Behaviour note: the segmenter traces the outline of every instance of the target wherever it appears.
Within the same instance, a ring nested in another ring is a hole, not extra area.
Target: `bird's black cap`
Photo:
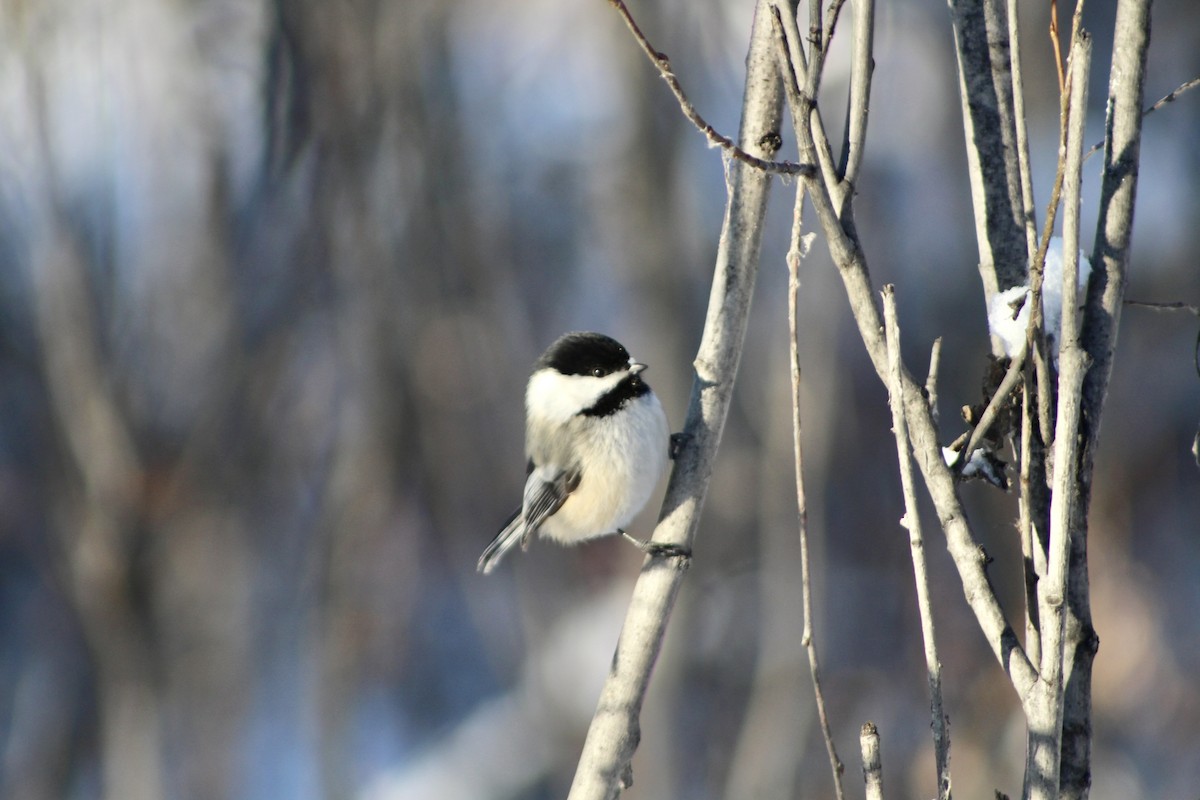
[[[602,376],[627,368],[631,358],[625,347],[607,335],[591,332],[571,332],[563,335],[552,344],[538,360],[535,369],[551,368],[564,375],[587,375]]]

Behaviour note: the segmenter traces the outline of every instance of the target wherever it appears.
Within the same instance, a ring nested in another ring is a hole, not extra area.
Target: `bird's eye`
[[[600,378],[605,376],[605,371],[599,367],[595,367],[591,373],[593,377]]]

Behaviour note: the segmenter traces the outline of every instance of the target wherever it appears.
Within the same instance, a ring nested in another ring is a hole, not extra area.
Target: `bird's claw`
[[[622,529],[618,529],[618,533],[633,544],[646,555],[654,559],[665,558],[678,558],[683,560],[685,567],[690,564],[692,553],[689,547],[672,543],[662,543],[642,540],[629,534]]]
[[[691,549],[685,546],[671,543],[662,543],[648,542],[645,547],[644,552],[652,558],[680,558],[686,561],[690,562],[692,555]]]
[[[682,450],[692,438],[691,434],[683,432],[670,434],[669,441],[669,457],[672,461],[676,460]]]

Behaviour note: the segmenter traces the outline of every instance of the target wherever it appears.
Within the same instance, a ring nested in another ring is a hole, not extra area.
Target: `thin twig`
[[[1141,117],[1145,118],[1152,113],[1173,102],[1181,95],[1190,90],[1200,85],[1200,76],[1185,82],[1144,110]],[[1087,159],[1102,149],[1104,145],[1103,140],[1094,144],[1088,151],[1084,158]]]
[[[957,493],[954,478],[942,455],[938,434],[923,389],[904,371],[903,402],[914,445],[914,453],[946,536],[947,545],[963,585],[965,598],[994,654],[1024,706],[1032,697],[1037,680],[1036,672],[1004,614],[986,573],[987,561],[971,529]],[[862,342],[880,379],[886,381],[886,344],[882,335],[882,320],[871,284],[867,262],[857,237],[850,234],[840,220],[828,186],[817,176],[806,176],[804,182],[821,225],[829,251],[841,277]],[[787,34],[778,17],[774,17],[778,65],[781,71],[802,158],[815,152],[813,129],[816,121],[810,101],[806,101],[792,81]]]
[[[1163,312],[1184,311],[1200,318],[1200,306],[1188,304],[1181,302],[1154,302],[1131,300],[1124,300],[1123,305],[1142,308],[1157,312]],[[1194,352],[1194,363],[1198,376],[1200,376],[1200,332],[1198,332]]]
[[[823,75],[823,68],[842,8],[846,0],[834,0],[830,4],[822,30],[821,26],[815,24],[813,30],[814,35],[822,37],[819,45],[814,47],[810,61],[813,66],[809,76],[809,82],[807,87],[811,96],[815,99],[818,95]],[[810,4],[813,21],[819,20],[821,0],[814,0]]]
[[[875,724],[868,722],[862,726],[860,734],[860,744],[866,800],[883,800],[882,773],[882,766],[879,734]]]
[[[1023,374],[1020,443],[1019,489],[1020,493],[1018,522],[1025,571],[1025,640],[1028,656],[1033,664],[1040,664],[1041,646],[1041,626],[1038,605],[1038,582],[1045,573],[1045,554],[1034,526],[1032,472],[1033,468],[1032,449],[1033,445],[1032,400],[1032,375],[1027,369]]]
[[[1059,87],[1061,95],[1065,93],[1065,80],[1060,39],[1058,33],[1058,15],[1057,0],[1050,0],[1050,11],[1049,34],[1052,45]]]
[[[844,800],[843,778],[844,766],[837,754],[821,685],[818,652],[813,630],[812,595],[807,526],[806,496],[803,482],[802,431],[800,406],[801,368],[798,349],[798,315],[799,269],[803,250],[802,227],[803,187],[797,184],[791,239],[787,260],[789,277],[788,305],[793,424],[793,443],[796,477],[796,488],[801,569],[803,620],[802,643],[807,652],[819,722],[827,751],[833,776],[836,798]]]
[[[873,56],[874,0],[864,0],[855,6],[853,33],[854,37],[852,57],[850,89],[848,100],[848,120],[845,129],[845,138],[839,171],[846,190],[841,200],[841,212],[844,218],[850,211],[849,200],[853,195],[858,179],[865,150],[865,142],[869,108],[869,101],[874,62]]]
[[[781,61],[780,69],[784,76],[784,83],[790,104],[798,108],[802,96],[810,98],[806,104],[812,125],[815,144],[811,155],[818,165],[826,185],[839,188],[833,190],[840,209],[842,196],[840,179],[828,138],[825,133],[822,118],[812,95],[804,95],[800,87],[808,85],[810,63],[805,55],[796,17],[790,3],[772,4],[771,9],[776,22],[782,29],[783,48],[789,58]]]
[[[799,282],[799,268],[803,250],[802,235],[803,184],[797,184],[791,239],[787,260],[789,271],[789,309],[794,449],[796,468],[799,537],[800,541],[804,627],[802,641],[808,656],[819,722],[826,748],[838,800],[844,800],[843,772],[844,766],[837,753],[821,686],[818,654],[812,627],[811,587],[805,494],[803,484],[800,401],[800,367],[798,349],[797,309]],[[819,40],[813,42],[810,58],[806,62],[791,6],[786,4],[783,8],[772,4],[772,24],[776,39],[777,58],[786,93],[795,115],[800,107],[807,109],[803,114],[811,120],[819,116],[814,113],[812,98],[819,82],[819,74],[824,48]],[[837,182],[832,170],[832,159],[828,156],[826,143],[826,158],[820,161],[826,180]],[[799,89],[799,79],[804,76],[812,91],[802,100]],[[830,31],[837,18],[835,14],[831,18]],[[784,31],[790,27],[793,36],[788,37]],[[814,25],[816,37],[820,36],[819,28]]]
[[[825,42],[823,35],[821,20],[821,0],[814,0],[808,3],[809,11],[809,59],[811,70],[809,77],[803,85],[809,96],[815,100],[816,92],[819,88],[825,54]],[[798,5],[798,1],[794,4],[790,0],[784,4],[790,11]],[[797,48],[802,47],[797,43]]]
[[[1023,224],[1026,232],[1027,258],[1031,262],[1037,251],[1036,206],[1033,190],[1032,175],[1023,91],[1023,71],[1019,27],[1019,0],[1008,0],[1007,6],[1014,122],[1022,201],[1025,217]]]
[[[1170,103],[1175,101],[1180,95],[1200,85],[1200,77],[1196,77],[1182,84],[1174,90],[1158,100],[1143,112],[1143,117],[1147,116],[1157,110]]]
[[[1053,438],[1053,422],[1050,414],[1051,402],[1051,388],[1048,368],[1045,356],[1046,351],[1043,321],[1042,289],[1045,259],[1056,221],[1061,198],[1066,160],[1066,143],[1068,119],[1068,95],[1062,94],[1060,102],[1060,131],[1059,154],[1055,178],[1048,206],[1041,239],[1034,261],[1030,264],[1030,310],[1026,335],[1026,351],[1032,354],[1031,364],[1036,373],[1037,416],[1042,441],[1049,445]],[[1069,84],[1069,74],[1066,79]]]
[[[1177,311],[1184,311],[1200,317],[1200,306],[1179,302],[1159,302],[1143,301],[1127,299],[1123,301],[1124,305],[1148,309],[1154,311],[1160,312]]]
[[[610,4],[618,11],[641,48],[658,70],[676,98],[685,117],[707,138],[711,145],[719,147],[731,157],[765,172],[774,174],[797,175],[811,174],[815,168],[810,164],[802,164],[786,161],[772,161],[760,158],[747,152],[729,138],[721,134],[703,118],[686,96],[678,79],[672,70],[668,56],[652,46],[640,29],[623,0],[609,0]]]
[[[826,14],[824,37],[824,49],[827,52],[835,32],[840,13],[844,4],[845,0],[833,0]],[[815,8],[820,6],[819,2],[813,4]]]
[[[897,318],[894,287],[889,284],[883,288],[884,319],[888,352],[889,380],[888,388],[905,510],[901,524],[908,530],[927,669],[939,800],[949,800],[951,795],[951,779],[949,765],[950,742],[941,689],[941,665],[938,656],[927,569],[910,450],[910,443],[903,405],[903,388],[900,349],[900,334]]]
[[[934,340],[931,350],[929,367],[925,384],[925,391],[932,418],[936,423],[939,419],[938,402],[938,375],[943,337],[938,337]]]
[[[1019,352],[1012,360],[1004,377],[972,430],[965,446],[961,451],[961,457],[955,466],[965,466],[979,443],[987,433],[999,414],[1002,407],[1009,397],[1021,378],[1027,349]]]

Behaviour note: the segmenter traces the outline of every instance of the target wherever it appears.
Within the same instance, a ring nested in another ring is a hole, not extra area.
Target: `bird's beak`
[[[630,374],[637,375],[646,369],[647,369],[647,365],[639,362],[631,361],[629,367]]]

